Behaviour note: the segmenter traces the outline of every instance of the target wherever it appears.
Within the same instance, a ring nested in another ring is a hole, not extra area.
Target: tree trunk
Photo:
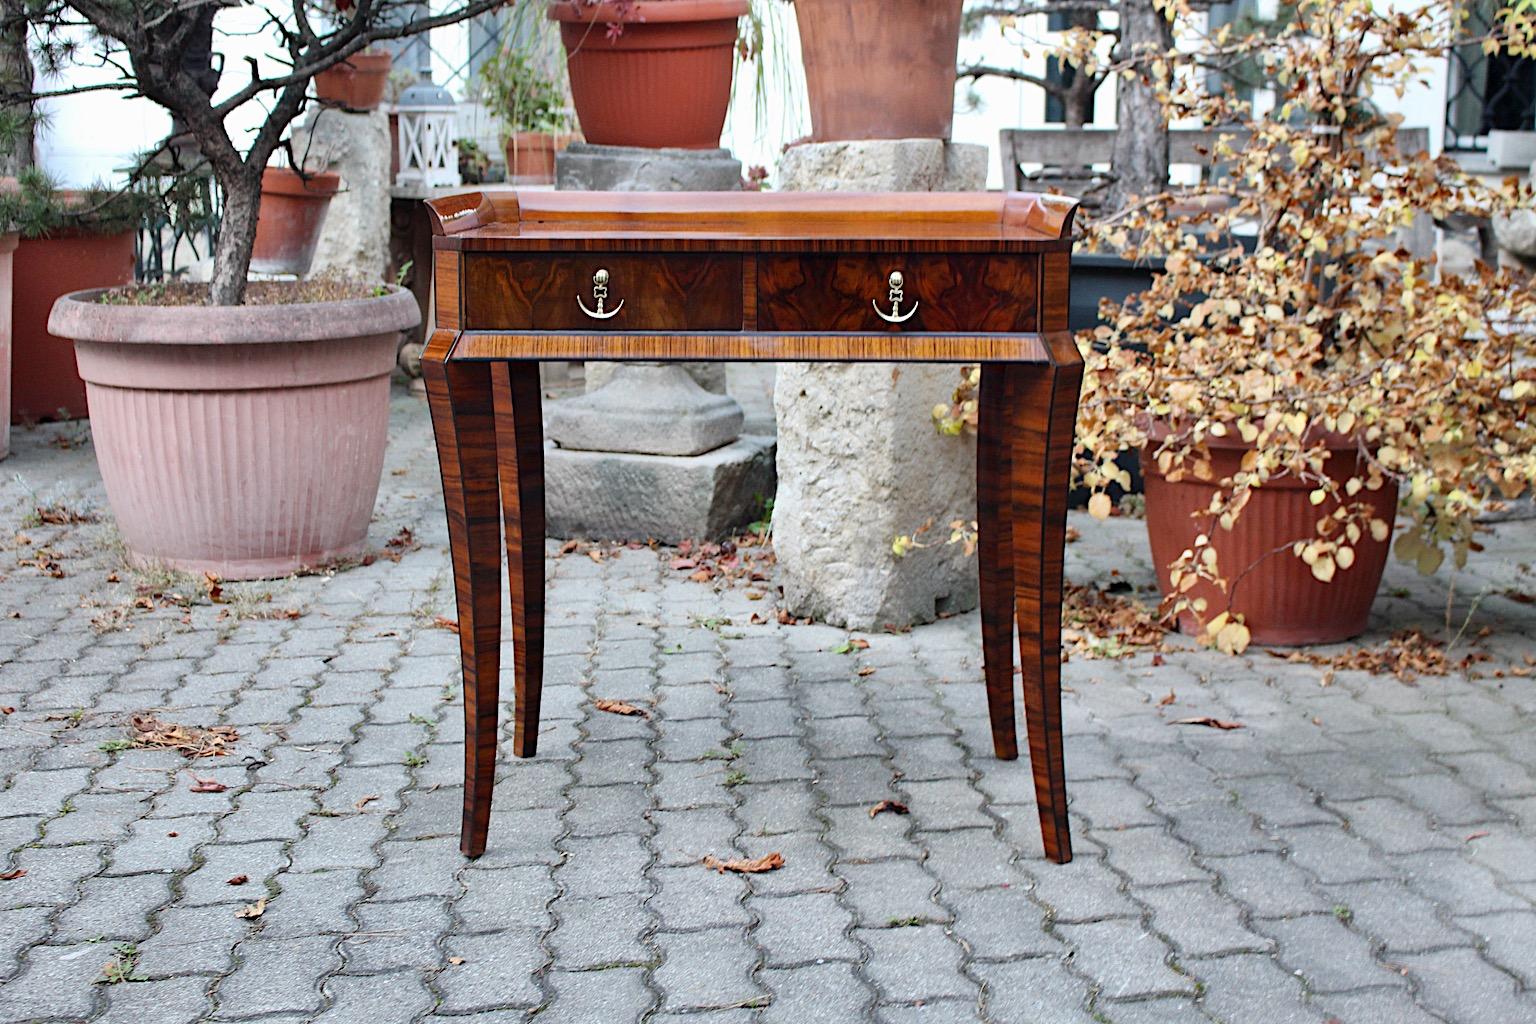
[[[29,94],[33,87],[34,71],[27,48],[27,24],[24,0],[4,0],[0,5],[0,94]],[[0,133],[0,175],[13,177],[34,165],[34,110],[31,102],[0,103],[0,121],[6,129]]]
[[[1165,113],[1153,86],[1150,61],[1173,47],[1171,24],[1150,0],[1122,0],[1120,7],[1120,37],[1115,56],[1118,61],[1137,60],[1138,65],[1118,78],[1116,130],[1110,168],[1115,177],[1103,207],[1106,213],[1118,211],[1138,197],[1154,194],[1167,188],[1169,167],[1169,139]]]
[[[211,305],[238,305],[243,299],[251,258],[261,197],[260,188],[263,166],[242,166],[238,173],[216,176],[224,197],[218,237],[214,248],[210,298]]]
[[[1087,74],[1080,68],[1074,68],[1071,81],[1060,97],[1062,103],[1064,127],[1068,130],[1079,129],[1093,121],[1095,94],[1100,83],[1097,76]],[[1069,27],[1091,30],[1098,28],[1100,15],[1097,10],[1072,9],[1068,14]]]

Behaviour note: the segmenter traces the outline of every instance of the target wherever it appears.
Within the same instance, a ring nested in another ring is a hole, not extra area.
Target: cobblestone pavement
[[[489,853],[469,863],[456,852],[461,762],[456,637],[433,620],[453,613],[435,464],[424,407],[400,393],[373,540],[378,547],[407,526],[420,547],[345,572],[226,589],[227,604],[210,604],[197,582],[136,575],[121,565],[108,523],[36,524],[35,506],[102,507],[92,455],[73,426],[21,431],[0,485],[0,704],[15,707],[0,723],[0,1017],[6,1020],[419,1022],[916,1022],[1511,1022],[1536,1020],[1536,697],[1530,679],[1492,674],[1529,653],[1536,611],[1500,593],[1533,589],[1536,526],[1501,525],[1458,583],[1453,622],[1479,602],[1461,645],[1491,655],[1477,673],[1405,682],[1343,670],[1324,688],[1320,669],[1255,652],[1236,660],[1192,650],[1068,664],[1067,759],[1078,859],[1064,867],[1042,861],[1027,762],[997,763],[990,755],[973,613],[836,653],[848,635],[827,627],[747,624],[767,602],[687,580],[651,550],[552,560],[546,725],[536,760],[502,763]],[[1083,522],[1068,559],[1072,579],[1151,579],[1139,521]],[[173,751],[122,749],[128,715],[155,708],[166,721],[237,728],[230,756],[189,761]],[[1404,625],[1442,629],[1447,587],[1393,567],[1379,605],[1375,640]],[[784,869],[750,878],[709,872],[700,856],[782,852]],[[655,704],[651,719],[595,713],[594,695]],[[135,608],[136,586],[197,598],[188,607]],[[1199,714],[1244,722],[1233,732],[1169,724]],[[910,804],[910,817],[866,813],[888,796]],[[193,777],[218,780],[224,792],[193,792]],[[261,917],[236,916],[264,897]]]

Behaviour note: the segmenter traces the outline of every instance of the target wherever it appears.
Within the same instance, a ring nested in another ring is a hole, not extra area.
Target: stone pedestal
[[[546,504],[549,534],[620,540],[653,539],[672,544],[685,539],[718,539],[754,520],[774,490],[772,437],[742,436],[743,410],[725,391],[724,364],[587,363],[587,394],[546,404]],[[725,150],[702,151],[598,146],[579,143],[556,155],[558,189],[636,191],[732,190],[740,187],[740,164]]]
[[[725,149],[698,150],[609,146],[575,142],[556,155],[556,187],[560,190],[585,191],[730,191],[740,189],[742,164]]]
[[[388,266],[390,233],[390,189],[389,172],[391,148],[387,114],[382,111],[351,113],[324,107],[316,109],[304,125],[293,131],[293,153],[307,162],[322,160],[341,175],[343,189],[330,202],[309,275],[331,273],[383,281]]]
[[[977,605],[977,565],[958,545],[944,545],[952,519],[975,519],[974,439],[938,435],[930,415],[934,406],[948,401],[960,378],[956,366],[903,364],[830,365],[782,363],[774,394],[778,423],[778,481],[773,518],[774,543],[789,612],[852,628],[871,629],[933,620],[939,612],[966,610]],[[963,191],[985,188],[987,147],[917,139],[809,144],[792,147],[780,161],[779,180],[784,190]],[[936,544],[899,558],[891,551],[894,538],[915,532],[930,519],[935,526],[920,539]]]

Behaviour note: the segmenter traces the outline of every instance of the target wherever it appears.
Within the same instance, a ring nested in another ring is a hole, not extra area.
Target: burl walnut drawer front
[[[858,332],[883,330],[918,332],[1028,332],[1038,330],[1037,305],[1038,259],[1031,255],[1012,256],[843,254],[833,255],[760,257],[758,267],[758,326],[760,330]]]
[[[740,330],[742,326],[742,262],[739,254],[665,255],[580,253],[516,254],[467,255],[465,263],[465,327],[479,330],[633,331]]]

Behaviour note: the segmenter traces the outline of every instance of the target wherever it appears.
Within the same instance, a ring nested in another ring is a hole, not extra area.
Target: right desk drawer
[[[1031,332],[1039,330],[1037,303],[1039,264],[1035,255],[860,254],[763,256],[758,259],[757,290],[758,330],[856,332],[884,330],[915,332]]]

